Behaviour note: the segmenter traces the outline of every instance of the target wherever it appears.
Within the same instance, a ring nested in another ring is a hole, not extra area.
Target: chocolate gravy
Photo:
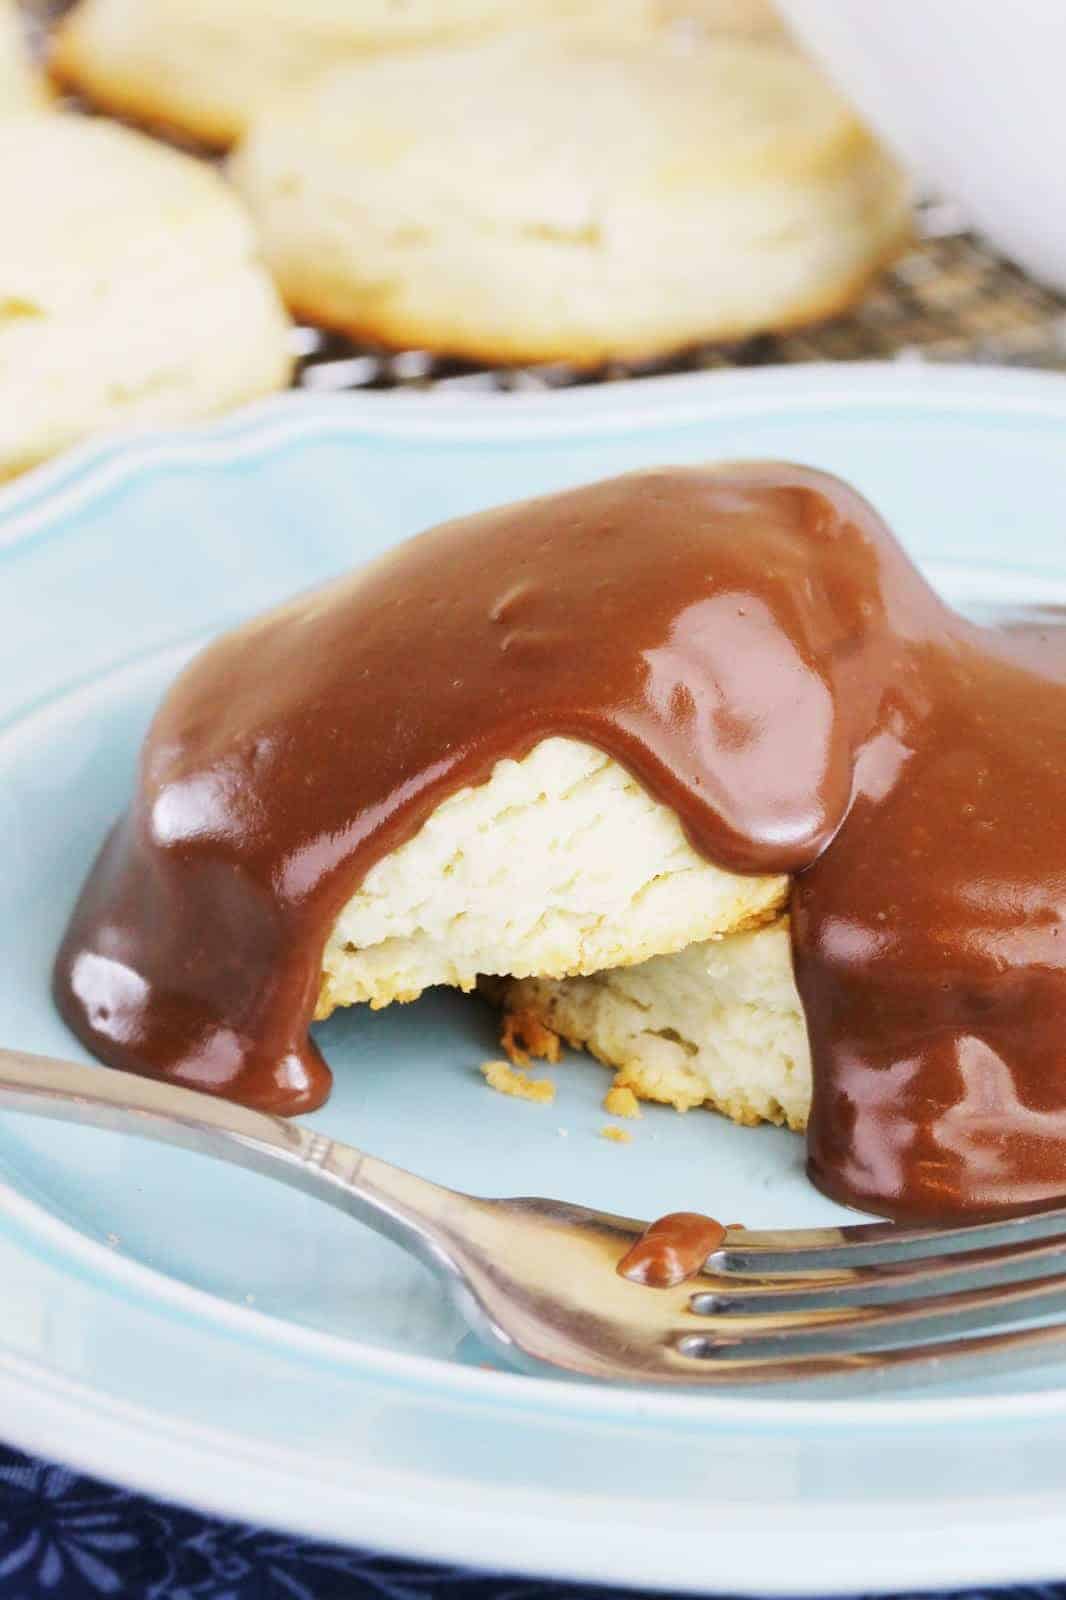
[[[644,1286],[658,1288],[674,1287],[697,1275],[703,1267],[709,1255],[721,1245],[726,1233],[725,1227],[714,1219],[699,1213],[679,1212],[665,1215],[650,1224],[622,1258],[616,1269],[620,1275]]]
[[[934,595],[872,509],[849,487],[811,469],[764,463],[646,472],[453,522],[408,542],[368,569],[310,594],[218,640],[186,669],[162,703],[146,740],[135,798],[92,869],[57,960],[55,988],[63,1016],[104,1061],[289,1115],[323,1103],[331,1076],[309,1036],[324,942],[338,913],[372,864],[412,836],[443,798],[555,734],[598,745],[676,812],[697,851],[740,874],[791,872],[793,958],[815,1058],[808,1169],[833,1197],[894,1217],[943,1218],[1041,1204],[1066,1193],[1066,648],[1025,630],[981,628],[956,616]]]

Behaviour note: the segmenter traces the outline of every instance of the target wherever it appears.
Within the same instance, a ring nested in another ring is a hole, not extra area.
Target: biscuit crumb
[[[632,1089],[627,1086],[616,1083],[607,1092],[603,1101],[603,1109],[612,1115],[628,1119],[638,1118],[642,1116],[638,1100]]]
[[[529,1066],[531,1058],[543,1059],[550,1064],[557,1064],[561,1058],[561,1042],[559,1036],[544,1024],[532,1010],[519,1009],[505,1013],[500,1038],[500,1046],[511,1063],[517,1067]]]
[[[612,1142],[622,1144],[628,1144],[632,1142],[633,1135],[627,1130],[609,1124],[601,1130],[601,1137]]]
[[[483,1063],[480,1069],[489,1086],[499,1093],[539,1103],[551,1103],[555,1097],[555,1086],[551,1081],[533,1079],[520,1070],[514,1070],[507,1062],[500,1060]]]

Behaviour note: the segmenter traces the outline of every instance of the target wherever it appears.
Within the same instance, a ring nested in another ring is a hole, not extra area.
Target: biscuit
[[[562,976],[619,967],[767,918],[783,903],[787,880],[780,877],[739,877],[712,866],[690,846],[673,811],[653,800],[627,772],[601,752],[573,739],[542,740],[525,759],[498,762],[488,782],[453,794],[439,806],[414,838],[376,864],[338,917],[325,948],[318,1017],[343,1004],[410,1000],[435,983],[472,990],[480,974]]]
[[[197,161],[113,124],[60,114],[0,121],[0,213],[5,219],[4,249],[0,252],[0,479],[93,434],[120,426],[181,422],[209,415],[285,385],[289,375],[288,324],[268,276],[256,258],[253,231],[239,203],[218,175]]]
[[[150,124],[161,124],[212,145],[226,146],[279,97],[345,58],[476,37],[539,20],[566,22],[601,18],[610,29],[643,12],[651,0],[406,0],[398,5],[395,0],[82,0],[58,28],[53,41],[52,69],[60,81],[74,86],[104,108]]]
[[[559,360],[589,367],[613,357],[640,361],[702,340],[731,338],[803,324],[846,307],[909,236],[908,192],[901,172],[825,80],[787,41],[660,28],[613,41],[561,32],[344,66],[263,116],[236,152],[231,169],[259,224],[268,260],[286,299],[299,315],[397,348],[418,347],[491,363]]]
[[[616,1070],[615,1085],[631,1089],[638,1099],[667,1103],[684,1112],[702,1105],[720,1111],[739,1123],[780,1122],[797,1131],[806,1127],[811,1097],[811,1062],[805,1021],[793,978],[787,916],[771,924],[701,944],[633,966],[562,981],[533,978],[500,985],[497,994],[505,1006],[535,1020]]]

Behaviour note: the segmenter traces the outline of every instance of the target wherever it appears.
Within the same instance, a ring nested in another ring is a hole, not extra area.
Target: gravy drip
[[[655,1288],[674,1287],[696,1276],[702,1269],[708,1257],[721,1245],[726,1233],[725,1226],[701,1213],[678,1212],[665,1215],[650,1224],[622,1258],[616,1269],[620,1275],[640,1285]]]

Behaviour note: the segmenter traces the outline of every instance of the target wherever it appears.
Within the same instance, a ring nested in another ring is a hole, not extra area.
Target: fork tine
[[[1048,1239],[1021,1240],[983,1249],[815,1271],[807,1275],[792,1273],[754,1277],[739,1274],[724,1276],[713,1286],[692,1295],[692,1306],[702,1314],[727,1314],[752,1310],[777,1312],[806,1305],[844,1303],[853,1296],[888,1293],[917,1283],[950,1280],[966,1273],[996,1274],[1043,1261],[1052,1261],[1066,1252],[1066,1235],[1055,1235]]]
[[[750,1273],[760,1277],[824,1268],[840,1268],[863,1264],[880,1264],[912,1259],[935,1252],[952,1253],[1049,1236],[1066,1231],[1066,1207],[988,1222],[979,1222],[942,1228],[930,1227],[905,1228],[888,1222],[809,1230],[758,1230],[730,1229],[722,1246],[708,1258],[707,1269],[717,1274]]]
[[[703,1311],[696,1302],[702,1297],[693,1297],[692,1310],[714,1324],[713,1337],[718,1347],[728,1343],[739,1347],[748,1342],[775,1338],[822,1335],[838,1330],[858,1333],[941,1317],[951,1317],[957,1327],[959,1318],[981,1311],[980,1326],[1040,1314],[1033,1307],[1043,1301],[1061,1301],[1066,1287],[1066,1270],[1007,1286],[996,1284],[967,1288],[879,1306],[857,1305],[822,1306],[804,1309],[769,1309],[738,1316]]]
[[[1060,1359],[1060,1347],[1066,1343],[1066,1323],[896,1346],[879,1350],[844,1350],[777,1356],[738,1357],[734,1352],[717,1352],[710,1341],[697,1353],[698,1335],[686,1335],[687,1348],[678,1343],[669,1352],[672,1359],[664,1365],[662,1376],[703,1386],[738,1387],[905,1369],[926,1369],[938,1380],[945,1365],[966,1361],[977,1367],[1000,1365],[999,1358],[1023,1350],[1044,1353],[1045,1359]]]

